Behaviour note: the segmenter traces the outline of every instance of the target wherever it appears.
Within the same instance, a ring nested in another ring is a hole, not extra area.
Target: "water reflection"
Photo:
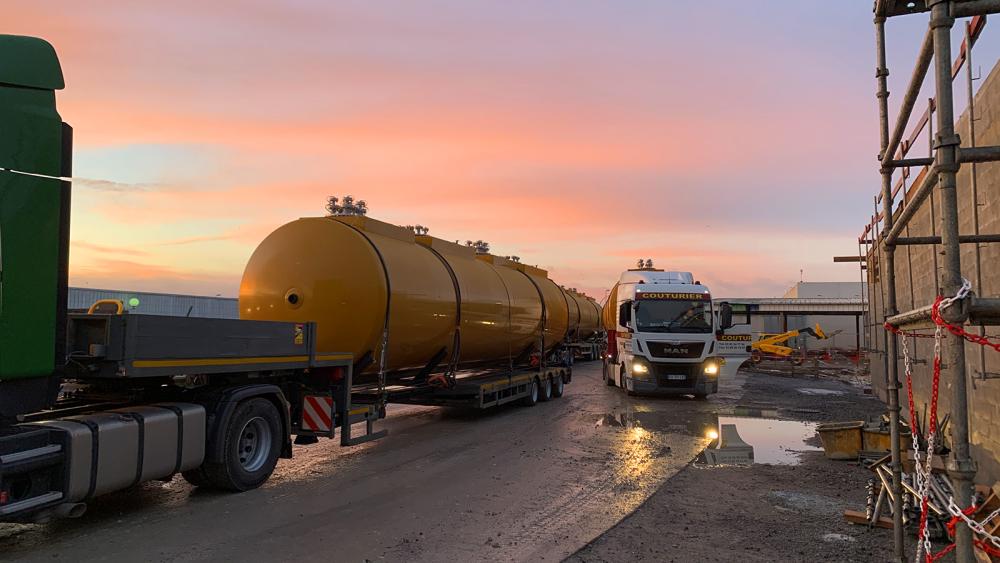
[[[718,437],[700,457],[699,461],[711,465],[742,465],[756,463],[787,465],[799,464],[799,454],[806,451],[818,451],[822,449],[806,442],[816,436],[816,423],[743,416],[718,416],[718,429],[707,435],[710,439],[714,436]]]
[[[698,458],[700,463],[711,465],[747,465],[755,463],[793,465],[798,463],[801,452],[822,450],[806,442],[816,437],[816,423],[778,419],[779,409],[769,408],[738,407],[722,412],[668,412],[626,407],[620,411],[600,415],[594,424],[598,427],[607,427],[626,430],[625,438],[617,454],[634,462],[641,459],[643,463],[633,463],[631,473],[641,473],[644,463],[649,460],[651,433],[675,432],[703,438],[711,442]]]

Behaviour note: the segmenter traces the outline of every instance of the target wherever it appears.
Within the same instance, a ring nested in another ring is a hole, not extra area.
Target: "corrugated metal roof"
[[[861,299],[847,298],[737,298],[733,299],[713,299],[716,303],[727,301],[734,304],[756,305],[753,311],[759,313],[774,313],[833,314],[842,313],[846,315],[863,314],[865,305]]]
[[[138,313],[155,315],[234,319],[239,318],[237,298],[200,296],[105,289],[98,289],[71,287],[68,293],[68,308],[72,310],[86,310],[96,301],[102,299],[116,299],[125,303],[128,310]],[[133,298],[139,299],[138,307],[128,307],[129,301]]]

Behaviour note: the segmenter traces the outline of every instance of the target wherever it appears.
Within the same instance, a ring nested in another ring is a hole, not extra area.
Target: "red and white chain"
[[[963,340],[991,347],[1000,351],[1000,343],[991,342],[989,337],[969,334],[962,326],[949,323],[941,315],[941,311],[968,297],[972,288],[971,283],[963,278],[961,287],[953,297],[937,299],[932,308],[931,317],[935,325],[931,401],[928,424],[926,458],[921,455],[912,388],[912,363],[907,342],[907,337],[930,337],[930,335],[911,332],[905,333],[889,323],[884,324],[886,329],[900,336],[904,362],[914,461],[914,485],[921,499],[921,513],[915,562],[919,562],[922,555],[927,563],[933,563],[955,548],[954,543],[935,555],[932,551],[929,528],[927,524],[930,482],[937,429],[937,407],[941,366],[942,343],[945,329]],[[1000,516],[1000,507],[978,522],[971,517],[976,508],[974,503],[963,511],[950,495],[946,509],[952,517],[947,527],[951,534],[958,522],[964,522],[976,535],[973,540],[976,546],[991,555],[1000,556],[1000,539],[987,531],[984,526]]]
[[[1000,538],[991,534],[985,529],[985,525],[1000,515],[1000,507],[981,521],[974,520],[964,511],[958,507],[953,498],[949,497],[947,509],[951,516],[962,521],[972,529],[977,534],[984,538],[983,543],[987,541],[996,549],[1000,551]]]
[[[922,467],[919,457],[915,457],[915,473],[917,488],[921,501],[921,510],[919,528],[922,538],[918,538],[916,557],[915,561],[920,562],[922,550],[930,561],[932,551],[930,528],[927,523],[930,495],[930,483],[932,476],[933,455],[935,450],[937,426],[936,422],[938,389],[940,373],[941,351],[941,345],[943,334],[941,327],[937,326],[934,335],[933,365],[934,371],[932,382],[931,407],[928,420],[926,456]],[[915,414],[911,409],[911,420],[915,421]],[[911,426],[911,434],[915,434],[915,426]],[[912,385],[909,392],[912,396]]]

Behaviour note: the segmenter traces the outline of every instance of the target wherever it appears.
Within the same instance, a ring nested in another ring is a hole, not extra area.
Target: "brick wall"
[[[976,482],[991,484],[1000,479],[1000,353],[966,343],[967,372],[970,401],[970,438],[974,458],[980,467]],[[901,312],[931,304],[937,295],[940,275],[940,245],[898,246],[896,252],[896,287],[898,308]],[[979,233],[988,234],[1000,233],[1000,163],[974,165],[978,188],[978,206],[973,206],[972,187],[973,165],[964,164],[958,174],[959,230],[961,234],[972,234],[974,230],[974,209],[979,208]],[[878,256],[869,256],[868,285],[872,324],[868,326],[872,351],[870,356],[873,388],[886,401],[885,344],[881,325],[886,279]],[[977,261],[975,244],[963,244],[961,248],[962,275],[971,281],[977,294],[984,297],[1000,297],[1000,244],[979,244],[980,257]],[[975,146],[1000,145],[1000,63],[986,79],[975,98],[976,128]],[[907,342],[914,358],[915,402],[918,414],[924,413],[929,399],[932,339],[911,339]],[[940,235],[941,199],[935,189],[933,197],[924,201],[902,236]],[[951,411],[952,385],[945,372],[942,378],[939,405],[939,418]],[[972,145],[969,127],[969,116],[967,111],[960,117],[957,127],[964,148]],[[955,91],[956,99],[965,96],[963,81],[957,80]],[[1000,327],[986,327],[986,334],[1000,334]],[[905,391],[901,391],[900,398],[907,418]],[[908,186],[918,184],[921,179],[911,176]],[[900,354],[900,380],[903,381],[903,362]],[[982,379],[983,372],[999,379]],[[910,156],[921,156],[920,151],[914,150]],[[980,327],[966,327],[976,332]]]

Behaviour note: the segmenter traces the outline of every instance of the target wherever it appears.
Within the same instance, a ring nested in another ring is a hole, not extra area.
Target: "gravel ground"
[[[865,484],[871,473],[851,462],[828,461],[821,452],[802,452],[799,465],[768,465],[714,467],[693,463],[669,480],[637,510],[566,560],[573,562],[624,561],[887,561],[892,555],[891,531],[846,524],[841,515],[844,509],[862,510],[865,503]],[[826,377],[814,377],[798,374],[791,378],[751,372],[735,408],[778,410],[780,419],[818,421],[862,419],[885,410],[880,401],[862,392],[861,387]],[[720,404],[722,413],[728,405]]]

